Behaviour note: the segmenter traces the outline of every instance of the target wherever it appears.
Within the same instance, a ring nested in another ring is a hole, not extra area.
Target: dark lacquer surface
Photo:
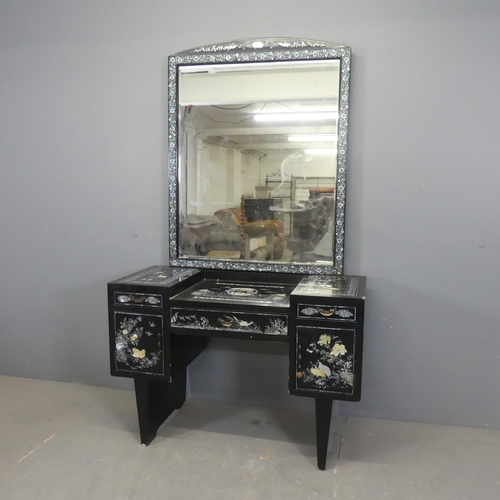
[[[173,297],[172,300],[192,302],[238,304],[249,306],[264,306],[288,308],[290,304],[290,295],[296,286],[295,284],[265,283],[260,283],[248,281],[235,281],[211,279],[205,279],[188,289]]]
[[[143,270],[112,282],[114,284],[148,285],[151,286],[168,287],[200,272],[199,270],[190,268],[177,268],[165,266],[153,266]]]
[[[328,276],[318,275],[316,276],[308,276],[303,279],[293,292],[293,295],[310,296],[335,297],[357,297],[361,298],[364,293],[365,278],[357,276]]]

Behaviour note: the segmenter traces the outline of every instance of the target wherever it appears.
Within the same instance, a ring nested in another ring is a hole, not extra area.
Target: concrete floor
[[[326,471],[316,470],[314,420],[313,412],[246,406],[207,400],[191,399],[162,426],[155,441],[147,448],[139,444],[134,394],[129,391],[10,377],[0,377],[0,496],[1,500],[64,499],[84,500],[227,499],[355,499],[496,500],[500,498],[500,431],[356,418],[334,418],[332,425]]]

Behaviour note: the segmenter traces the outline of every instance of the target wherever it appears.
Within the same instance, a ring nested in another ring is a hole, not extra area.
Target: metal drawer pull
[[[224,327],[228,327],[232,326],[235,322],[236,321],[234,318],[230,318],[226,317],[226,319],[218,318],[218,320]]]
[[[336,312],[336,308],[334,308],[327,310],[319,308],[318,307],[318,311],[322,316],[329,317],[331,316]]]

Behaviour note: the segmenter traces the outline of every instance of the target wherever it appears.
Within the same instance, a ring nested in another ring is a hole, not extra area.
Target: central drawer
[[[170,310],[170,325],[172,329],[190,329],[209,330],[223,332],[232,332],[257,334],[261,334],[273,336],[284,336],[288,335],[288,315],[258,312],[238,311],[206,308],[206,309],[183,307],[172,307]]]

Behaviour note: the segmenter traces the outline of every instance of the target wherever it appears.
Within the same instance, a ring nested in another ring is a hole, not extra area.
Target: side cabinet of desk
[[[318,468],[324,469],[325,465],[333,400],[359,401],[361,396],[361,384],[363,340],[365,277],[351,276],[311,276],[304,279],[292,293],[290,303],[290,357],[289,394],[315,398],[318,460]]]
[[[192,339],[188,344],[181,338],[171,338],[168,332],[170,297],[196,282],[202,274],[196,269],[178,269],[165,266],[154,266],[112,282],[108,284],[109,338],[111,375],[116,376],[129,377],[134,379],[140,430],[142,444],[149,444],[156,435],[157,429],[170,413],[182,406],[186,396],[186,367],[207,345],[206,338]]]

